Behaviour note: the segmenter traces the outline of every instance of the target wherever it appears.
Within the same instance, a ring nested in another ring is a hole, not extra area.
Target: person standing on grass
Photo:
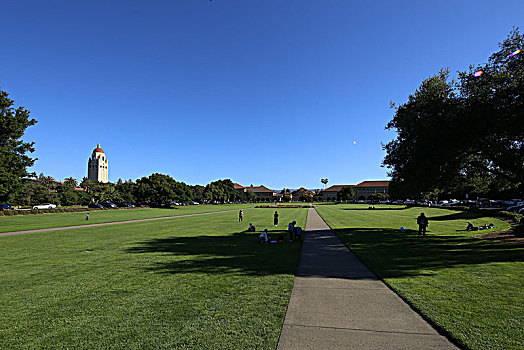
[[[278,216],[279,216],[277,211],[275,211],[274,216],[274,226],[277,226],[278,224]]]
[[[241,209],[239,212],[239,222],[242,222],[243,220],[243,212]]]
[[[429,224],[429,220],[428,219],[424,214],[425,213],[421,213],[419,217],[417,217],[417,223],[419,226],[418,235],[419,237],[422,233],[424,237],[426,234],[426,229]]]
[[[293,241],[294,237],[294,233],[295,229],[296,221],[294,221],[290,223],[289,222],[288,229],[290,236],[290,242]]]
[[[86,215],[86,219],[84,220],[88,221],[89,219],[89,212],[87,212]]]

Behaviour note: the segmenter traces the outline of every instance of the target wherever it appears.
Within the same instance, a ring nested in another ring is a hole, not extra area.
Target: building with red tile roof
[[[338,193],[342,188],[347,187],[353,187],[355,192],[354,200],[365,200],[370,199],[371,194],[378,193],[387,194],[390,181],[384,180],[380,180],[376,181],[372,180],[373,181],[363,181],[356,185],[333,185],[323,191],[322,192],[322,201],[336,201],[338,198]]]
[[[388,189],[390,181],[384,180],[380,180],[378,181],[364,181],[358,184],[354,187],[355,191],[355,199],[360,200],[368,200],[372,194],[381,194],[388,195]]]
[[[242,200],[246,199],[245,195],[247,191],[251,191],[255,194],[257,198],[257,202],[273,202],[277,196],[274,191],[262,185],[256,186],[251,185],[247,187],[245,187],[235,183],[234,185],[237,190],[241,196]]]
[[[354,185],[333,185],[322,191],[322,200],[325,201],[336,201],[338,198],[338,192],[343,189],[341,188],[348,187],[354,187]]]
[[[354,186],[357,187],[388,187],[390,182],[390,181],[385,180],[382,180],[378,181],[364,181]]]

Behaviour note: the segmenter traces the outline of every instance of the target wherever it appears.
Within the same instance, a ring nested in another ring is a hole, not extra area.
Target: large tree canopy
[[[0,89],[0,202],[7,202],[14,198],[23,187],[22,178],[28,176],[27,168],[32,166],[36,159],[28,156],[27,154],[34,152],[34,142],[25,142],[21,139],[28,127],[35,124],[36,120],[30,118],[30,112],[20,106],[15,110],[13,107],[14,101],[8,98],[9,95]]]
[[[203,194],[204,199],[209,202],[216,201],[222,201],[226,202],[235,200],[238,195],[233,183],[230,179],[226,179],[222,180],[218,180],[210,183],[205,187]]]
[[[430,193],[453,192],[482,194],[494,189],[501,191],[508,189],[522,193],[524,181],[524,85],[524,54],[512,54],[524,46],[524,37],[515,29],[500,45],[500,50],[492,55],[486,64],[470,67],[468,72],[459,72],[458,81],[449,80],[449,70],[443,70],[424,81],[407,102],[398,107],[392,120],[387,124],[386,129],[396,129],[397,137],[383,147],[388,152],[382,164],[389,168],[392,181],[390,191],[393,195],[414,196]]]
[[[171,201],[190,201],[192,195],[191,188],[183,182],[179,182],[167,175],[155,173],[147,177],[137,180],[135,188],[136,192],[136,198],[140,201],[154,201],[160,204],[165,204]]]

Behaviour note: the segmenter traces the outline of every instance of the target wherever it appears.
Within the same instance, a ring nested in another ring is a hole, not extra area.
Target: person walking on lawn
[[[241,209],[239,212],[239,222],[242,222],[243,220],[243,212]]]
[[[426,234],[426,229],[428,225],[429,227],[429,222],[428,218],[423,214],[425,213],[421,213],[419,217],[417,217],[417,223],[419,226],[418,235],[419,237],[422,233],[424,237]]]
[[[278,216],[279,216],[277,211],[275,211],[274,216],[274,226],[277,226],[278,224]]]

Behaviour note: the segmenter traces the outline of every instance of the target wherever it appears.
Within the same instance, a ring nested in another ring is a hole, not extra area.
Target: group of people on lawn
[[[288,231],[290,235],[289,240],[291,243],[295,240],[301,240],[302,236],[302,228],[296,225],[296,221],[292,221],[288,226]],[[417,223],[419,227],[418,232],[418,236],[424,235],[425,237],[427,228],[429,225],[429,220],[423,212],[417,218]],[[271,240],[271,237],[268,237],[268,232],[267,227],[259,236],[259,242],[262,243],[269,243],[267,242],[275,243],[283,241],[283,235],[280,233],[277,240]],[[493,224],[475,227],[469,222],[466,231],[474,230],[472,231],[490,229],[494,227]],[[250,222],[248,229],[244,232],[256,232],[256,227]],[[278,224],[278,218],[279,216],[277,211],[275,211],[274,216],[274,225],[277,226]],[[239,215],[239,222],[243,221],[243,212],[244,211],[240,210]]]
[[[429,221],[427,217],[422,212],[418,218],[417,216],[417,223],[419,227],[418,234],[420,237],[421,233],[424,237],[426,234],[426,229],[429,225]],[[495,228],[494,224],[493,223],[481,225],[482,226],[475,226],[470,222],[468,222],[466,229],[466,231],[472,231],[485,230]]]
[[[302,240],[302,228],[296,225],[296,221],[291,221],[288,226],[288,231],[290,235],[289,241],[292,242],[296,240]],[[259,243],[273,243],[282,242],[284,239],[283,234],[279,234],[276,240],[271,239],[268,235],[268,229],[266,228],[259,236]],[[250,222],[248,228],[245,232],[255,232],[256,228],[254,224]],[[278,226],[279,216],[278,211],[275,211],[274,215],[274,226]],[[243,222],[243,212],[241,209],[239,212],[239,222]]]

